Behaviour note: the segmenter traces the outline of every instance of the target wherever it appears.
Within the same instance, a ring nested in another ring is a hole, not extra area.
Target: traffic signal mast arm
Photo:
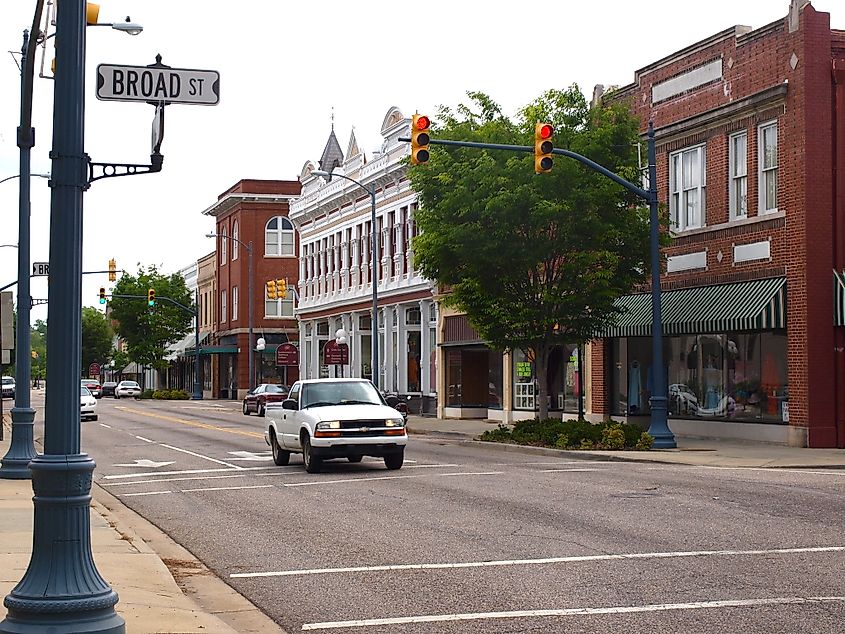
[[[171,298],[162,296],[156,296],[155,301],[164,301],[169,302],[184,310],[192,315],[197,315],[197,309],[186,306]],[[113,294],[109,296],[112,298],[139,299],[147,301],[148,297],[147,295]]]
[[[651,201],[651,194],[646,190],[630,182],[604,167],[584,156],[568,150],[557,148],[553,148],[552,154],[565,156],[576,160],[611,179],[635,194],[647,201]],[[460,147],[470,147],[482,149],[490,149],[534,153],[534,146],[496,144],[438,139],[430,138],[429,143],[433,145],[440,145]],[[410,137],[399,137],[399,142],[411,142]]]

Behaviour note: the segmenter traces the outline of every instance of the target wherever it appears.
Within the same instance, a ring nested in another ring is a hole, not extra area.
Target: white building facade
[[[380,128],[383,141],[380,151],[369,161],[359,149],[353,132],[344,158],[332,131],[318,167],[309,160],[300,174],[302,194],[290,207],[290,218],[300,234],[300,249],[297,315],[300,331],[300,377],[307,378],[345,376],[372,378],[374,361],[372,351],[373,260],[371,237],[375,234],[378,307],[378,382],[380,389],[411,396],[413,411],[435,413],[437,384],[437,306],[432,297],[432,286],[414,267],[411,240],[418,233],[414,218],[418,196],[411,188],[404,159],[409,155],[409,144],[397,140],[410,134],[410,121],[396,107],[389,109]],[[326,365],[322,350],[340,328],[345,331],[349,347],[349,365]],[[370,190],[375,187],[376,230],[371,226],[372,208]],[[317,168],[335,174],[330,180],[312,173]]]

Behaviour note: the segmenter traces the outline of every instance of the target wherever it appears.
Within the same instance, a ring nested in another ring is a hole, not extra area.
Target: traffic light
[[[430,139],[430,119],[424,115],[415,114],[412,116],[411,145],[411,162],[415,165],[428,162],[430,155],[429,149]]]
[[[110,259],[108,265],[108,279],[111,283],[116,280],[116,259]]]
[[[287,288],[285,279],[277,279],[277,290],[278,298],[285,299],[287,295]]]
[[[537,174],[550,172],[553,164],[552,154],[553,146],[552,138],[554,131],[553,126],[547,123],[542,123],[538,122],[535,126],[535,142],[534,146],[535,162],[535,172]]]
[[[91,2],[86,2],[86,25],[93,25],[97,24],[99,11],[100,8],[99,5]]]
[[[156,294],[156,293],[155,289],[150,288],[149,290],[148,288],[148,306],[153,307],[151,306],[155,306]]]
[[[277,284],[276,280],[268,280],[266,283],[266,294],[268,299],[272,299],[274,300],[278,298],[278,293]]]
[[[105,304],[106,302],[106,292],[104,287],[100,287],[99,292],[99,300],[100,304]]]

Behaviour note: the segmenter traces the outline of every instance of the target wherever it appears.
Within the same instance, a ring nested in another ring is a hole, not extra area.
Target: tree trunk
[[[537,398],[539,399],[538,408],[539,420],[545,420],[548,416],[548,385],[547,378],[548,360],[550,351],[550,347],[546,345],[540,345],[535,351],[536,374],[537,378],[538,391]]]

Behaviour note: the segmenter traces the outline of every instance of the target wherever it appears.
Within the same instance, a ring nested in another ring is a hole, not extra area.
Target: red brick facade
[[[830,30],[829,16],[807,5],[800,9],[793,5],[788,16],[752,32],[741,26],[721,32],[638,71],[634,83],[615,92],[611,98],[628,101],[644,129],[653,120],[657,142],[657,184],[661,206],[669,203],[669,154],[702,143],[706,148],[706,198],[704,227],[680,233],[665,250],[666,257],[706,251],[706,268],[663,274],[660,285],[664,290],[784,276],[787,283],[787,350],[790,427],[812,447],[845,447],[845,354],[842,350],[845,337],[833,322],[832,269],[845,269],[845,209],[843,199],[845,149],[838,147],[839,181],[834,188],[834,117],[842,140],[845,123],[845,32]],[[758,125],[777,121],[777,212],[758,215]],[[729,135],[741,130],[747,131],[747,219],[729,221]],[[606,384],[608,356],[606,346],[594,347],[592,371],[593,413],[610,413]],[[770,258],[735,263],[734,246],[766,241],[770,242]],[[716,68],[722,63],[717,77],[682,91],[692,69]],[[654,87],[679,77],[677,91],[654,92]],[[834,106],[835,88],[841,99]]]

